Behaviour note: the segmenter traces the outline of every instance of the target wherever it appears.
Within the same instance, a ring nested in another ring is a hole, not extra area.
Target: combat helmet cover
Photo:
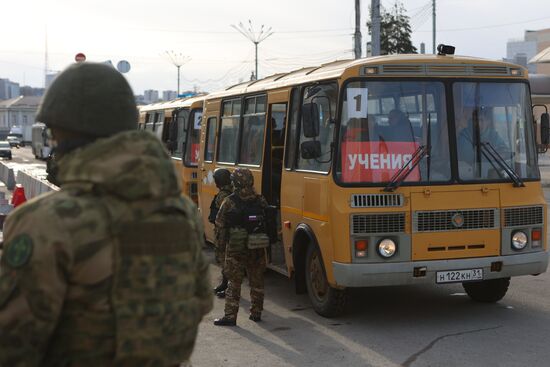
[[[213,176],[216,186],[221,188],[222,187],[226,186],[231,185],[231,173],[228,169],[222,168],[217,168],[214,172]]]
[[[231,180],[235,188],[252,188],[254,183],[254,178],[251,171],[247,168],[237,168],[231,175]]]
[[[58,75],[47,91],[39,108],[36,119],[50,127],[56,127],[75,132],[97,137],[110,136],[122,131],[137,129],[138,114],[134,96],[131,88],[125,78],[110,65],[97,63],[84,62],[73,64]]]

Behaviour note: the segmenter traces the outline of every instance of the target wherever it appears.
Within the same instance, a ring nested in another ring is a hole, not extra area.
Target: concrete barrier
[[[0,162],[0,179],[6,186],[7,190],[13,190],[16,183],[21,184],[25,190],[26,198],[30,199],[39,195],[54,190],[59,190],[59,188],[46,180],[47,174],[45,168],[36,166],[26,167],[18,170],[15,176],[14,170],[9,163]]]
[[[44,169],[23,169],[18,171],[17,176],[17,183],[21,184],[24,187],[25,191],[26,198],[29,199],[33,198],[43,193],[51,191],[56,191],[60,189],[46,180],[47,175]]]
[[[8,190],[12,190],[15,186],[15,178],[14,171],[7,163],[1,162],[0,163],[0,179],[6,186]]]

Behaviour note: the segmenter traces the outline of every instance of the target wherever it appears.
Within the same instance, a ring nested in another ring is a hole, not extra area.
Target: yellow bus
[[[529,79],[533,109],[534,120],[539,128],[537,131],[537,141],[540,153],[545,153],[548,149],[549,142],[547,138],[545,142],[542,138],[549,135],[540,132],[541,130],[548,129],[548,125],[549,123],[547,118],[550,105],[550,75],[536,74],[529,75]]]
[[[198,96],[178,99],[166,102],[161,102],[139,107],[139,128],[153,132],[164,142],[172,157],[173,162],[181,177],[183,185],[183,193],[193,199],[197,204],[197,169],[200,129],[204,96]]]
[[[269,267],[293,278],[298,293],[307,292],[316,312],[329,318],[343,312],[348,287],[462,283],[467,294],[476,301],[497,302],[507,291],[512,276],[545,273],[548,262],[546,231],[546,205],[541,186],[527,73],[525,69],[514,64],[452,55],[449,47],[443,46],[438,55],[396,55],[334,62],[240,84],[210,95],[205,99],[199,162],[199,206],[207,209],[216,190],[212,176],[215,168],[249,167],[255,176],[255,188],[279,209],[280,242],[269,248]],[[213,233],[203,209],[207,240],[212,240]]]

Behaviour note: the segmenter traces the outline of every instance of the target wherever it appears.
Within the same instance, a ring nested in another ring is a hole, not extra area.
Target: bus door
[[[283,164],[284,144],[287,109],[287,102],[282,103],[273,103],[269,104],[269,113],[267,121],[267,127],[263,169],[262,188],[262,192],[269,204],[277,208],[277,212],[276,216],[277,220],[278,233],[281,233],[280,209],[281,187],[281,183]],[[282,237],[280,237],[277,243],[270,246],[270,261],[273,266],[282,268],[286,273],[286,265]]]
[[[202,149],[199,154],[199,173],[198,180],[200,181],[198,186],[199,206],[205,227],[205,235],[207,240],[213,243],[214,239],[213,224],[208,223],[208,218],[210,211],[210,205],[214,197],[218,191],[214,182],[213,175],[216,165],[215,161],[216,145],[216,140],[219,123],[217,116],[219,111],[215,111],[209,110],[204,120],[204,126],[201,130],[202,133],[201,144]]]

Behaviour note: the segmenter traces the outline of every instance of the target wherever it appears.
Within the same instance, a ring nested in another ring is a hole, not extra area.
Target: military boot
[[[255,322],[260,322],[261,320],[261,314],[251,314],[249,317],[249,319]]]
[[[225,292],[228,286],[228,279],[223,275],[221,283],[216,287],[214,289],[214,293],[216,294],[220,292]],[[225,294],[224,295],[225,297]]]
[[[225,317],[215,319],[214,321],[214,325],[219,326],[236,326],[236,319],[227,316],[223,316]]]

